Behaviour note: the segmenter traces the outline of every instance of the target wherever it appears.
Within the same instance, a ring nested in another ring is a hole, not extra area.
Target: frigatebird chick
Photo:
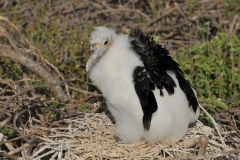
[[[161,142],[175,142],[179,140],[186,134],[189,124],[197,120],[199,113],[199,106],[195,90],[188,81],[184,78],[183,73],[178,64],[170,56],[168,51],[156,43],[151,36],[147,36],[139,29],[133,29],[130,35],[123,34],[117,35],[114,30],[104,27],[96,27],[91,34],[90,40],[91,48],[91,54],[85,68],[89,74],[90,78],[93,82],[101,91],[106,100],[107,105],[116,122],[116,127],[115,134],[121,139],[123,143],[134,143],[143,139],[150,143]]]

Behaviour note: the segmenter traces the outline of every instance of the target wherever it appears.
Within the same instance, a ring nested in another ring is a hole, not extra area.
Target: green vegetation
[[[15,131],[7,126],[4,126],[0,131],[2,134],[7,135],[12,135],[16,132]]]
[[[218,33],[214,38],[209,41],[194,45],[190,47],[186,46],[179,49],[181,51],[181,55],[177,59],[181,66],[187,78],[193,85],[197,89],[198,95],[201,99],[201,103],[206,104],[205,109],[213,116],[215,116],[216,111],[222,112],[222,109],[226,110],[230,108],[236,107],[240,105],[240,99],[237,99],[226,104],[227,100],[239,94],[240,92],[240,51],[240,39],[235,35],[230,35],[224,31]],[[206,119],[209,126],[214,126],[209,118],[209,117],[203,114],[202,118]]]
[[[240,39],[235,35],[230,35],[225,32],[219,32],[214,38],[209,41],[194,45],[189,48],[187,46],[180,49],[181,54],[178,58],[178,60],[187,77],[191,82],[197,89],[199,95],[204,99],[217,97],[214,99],[219,98],[225,100],[230,97],[236,96],[240,91],[240,71],[239,67],[240,61],[239,53],[240,49]],[[238,106],[240,103],[239,99],[230,105],[231,107]],[[205,100],[206,103],[210,101]],[[226,109],[228,107],[221,107]]]
[[[89,103],[82,103],[80,104],[79,104],[76,110],[82,112],[91,111],[92,109]]]

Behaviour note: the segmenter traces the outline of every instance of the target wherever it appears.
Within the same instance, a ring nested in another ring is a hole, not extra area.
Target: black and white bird
[[[150,143],[161,142],[175,142],[179,140],[186,134],[189,124],[197,120],[199,113],[199,106],[194,88],[190,84],[183,76],[183,73],[178,64],[169,56],[169,52],[160,45],[156,44],[152,37],[144,35],[140,29],[133,29],[130,35],[121,34],[117,35],[113,29],[102,27],[96,27],[91,34],[90,40],[91,48],[91,54],[85,68],[89,74],[90,78],[102,92],[106,100],[107,105],[116,122],[116,127],[115,134],[121,139],[123,143],[134,143],[144,139]]]

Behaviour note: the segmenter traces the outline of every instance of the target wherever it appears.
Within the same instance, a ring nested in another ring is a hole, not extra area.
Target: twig
[[[95,97],[102,97],[102,95],[100,94],[94,93],[96,92],[91,92],[79,89],[69,86],[69,89],[79,92],[86,94],[89,94]]]
[[[7,118],[1,122],[0,123],[0,129],[2,129],[7,123],[8,125],[8,121],[9,123],[12,118],[12,116],[9,112],[8,117],[9,118]]]
[[[26,143],[20,146],[20,147],[10,151],[7,153],[11,155],[19,152],[28,147],[30,146],[28,145],[30,144]]]
[[[13,150],[14,148],[11,143],[7,142],[5,141],[7,141],[5,137],[1,132],[0,135],[0,140],[1,144],[2,142],[6,142],[4,143],[5,145],[8,149],[9,150]]]
[[[55,8],[50,12],[46,15],[49,17],[50,17],[56,13],[60,10],[69,5],[70,4],[74,3],[74,2],[78,0],[72,0],[70,1],[65,2],[67,3],[62,4],[56,8]]]
[[[30,133],[29,134],[20,136],[15,138],[13,138],[9,140],[3,141],[5,142],[0,142],[0,146],[6,143],[15,141],[29,136],[33,134],[37,134],[35,133],[42,134],[38,131]]]
[[[130,12],[134,12],[139,14],[145,18],[146,18],[147,21],[151,21],[151,17],[150,19],[149,16],[148,16],[140,10],[138,9],[133,10],[135,9],[120,8],[119,8],[117,9],[110,9],[98,11],[94,12],[89,14],[88,17],[90,17],[100,14],[105,13],[120,12],[125,11]]]
[[[20,112],[18,112],[14,115],[13,124],[15,130],[22,136],[23,136],[22,130],[21,132],[20,130],[17,126],[16,122],[19,116],[27,110],[25,109],[21,110]]]
[[[5,22],[15,30],[16,30],[19,35],[21,38],[22,39],[28,44],[31,50],[35,50],[38,54],[39,55],[41,60],[43,64],[44,67],[46,63],[50,66],[56,71],[58,75],[61,75],[62,80],[63,79],[64,80],[63,76],[62,75],[63,74],[60,74],[57,68],[55,66],[45,59],[44,58],[41,51],[29,42],[28,40],[14,24],[6,18],[0,16],[0,20],[1,20]],[[5,35],[6,38],[7,36],[8,40],[14,49],[16,53],[22,54],[21,50],[25,51],[23,50],[25,49],[18,49],[18,48],[13,41],[13,40],[6,30],[4,28],[0,27],[0,31]],[[70,98],[68,90],[67,86],[65,83],[66,90],[68,94],[69,100]],[[28,88],[28,82],[25,82],[25,83]],[[70,5],[72,6],[71,3]],[[28,52],[31,53],[33,52]]]
[[[156,31],[161,32],[165,32],[172,31],[172,30],[180,28],[185,25],[189,23],[185,21],[181,23],[178,23],[178,24],[174,26],[170,26],[166,27],[167,26],[163,27],[165,26],[161,27],[161,26],[156,29],[154,28],[148,28],[150,29],[146,28],[142,30],[144,30],[144,33],[148,34],[156,32]]]
[[[21,30],[16,27],[13,23],[6,18],[1,16],[0,15],[0,20],[1,20],[5,22],[16,31],[17,31],[18,34],[23,41],[28,44],[31,49],[36,50],[40,57],[42,61],[43,65],[45,65],[44,59],[42,54],[40,50],[30,43],[21,32]],[[7,37],[10,38],[9,40],[8,38],[9,41],[14,48],[16,52],[19,51],[16,46],[13,42],[9,36]],[[8,34],[6,31],[5,34]],[[20,51],[19,53],[21,53]]]
[[[102,160],[102,158],[101,154],[99,150],[98,143],[97,132],[95,131],[93,131],[95,135],[95,139],[94,137],[95,141],[95,144],[96,150],[98,154],[98,158],[101,160]]]
[[[46,145],[42,147],[37,151],[30,157],[31,159],[35,157],[40,153],[47,149],[47,148],[51,148],[51,146],[50,145]]]
[[[30,84],[29,80],[30,80],[28,76],[28,71],[27,67],[26,67],[23,65],[21,65],[21,67],[23,74],[23,81],[26,87],[30,87]],[[29,92],[31,93],[32,97],[36,97],[35,93],[34,92],[34,91]]]
[[[10,36],[7,31],[3,28],[0,26],[0,35],[2,35],[7,38],[9,42],[16,53],[17,52],[18,54],[22,54],[23,53],[19,52],[18,48],[14,42],[12,36],[11,38],[11,34]],[[0,15],[0,21],[2,17]]]
[[[32,159],[33,160],[38,160],[46,156],[55,152],[57,151],[55,150],[51,150],[39,156]]]
[[[79,99],[73,101],[76,102],[77,102],[77,103],[86,101],[93,97],[93,95],[88,95],[90,96]]]
[[[8,154],[4,152],[0,151],[0,157],[7,157],[8,159],[9,160],[14,160],[18,159],[18,157]]]
[[[146,26],[148,28],[149,27],[161,19],[165,17],[173,12],[178,8],[175,7],[171,9],[166,12],[158,17],[149,22]]]
[[[200,159],[214,159],[219,157],[228,156],[231,154],[235,154],[240,153],[240,149],[236,149],[236,150],[225,151],[218,153],[213,154],[211,155],[199,156],[195,158],[192,157],[191,160],[192,158],[197,160]]]
[[[41,77],[48,83],[55,83],[58,81],[49,73],[40,65],[29,58],[25,57],[24,55],[20,55],[15,52],[9,47],[4,46],[6,47],[1,46],[0,49],[0,56],[13,59],[14,60],[22,64],[37,74]],[[60,101],[65,102],[69,101],[68,97],[66,95],[63,90],[60,86],[57,85],[53,87],[53,90]],[[0,117],[1,119],[1,115]]]
[[[27,156],[29,157],[31,155],[34,145],[36,141],[36,139],[34,135],[31,135],[31,139],[26,141],[29,143],[29,146],[27,150],[26,155]]]
[[[1,55],[2,56],[7,57],[13,59],[18,62],[19,62],[27,68],[30,69],[42,77],[46,81],[51,83],[56,82],[55,78],[42,67],[34,62],[26,57],[24,57],[21,51],[21,49],[19,49],[15,43],[12,38],[5,29],[0,26],[0,35],[2,35],[6,37],[11,45],[14,49],[14,51],[9,48],[10,47],[5,46],[5,47],[1,45],[0,51]],[[48,61],[44,59],[42,54],[40,50],[30,43],[28,40],[15,25],[6,18],[0,16],[0,21],[4,21],[5,22],[16,31],[22,40],[29,45],[30,49],[32,49],[36,51],[40,57],[44,67],[46,62],[46,61],[49,63],[48,64],[52,66],[52,68],[54,68],[52,64],[48,62]],[[60,101],[65,102],[70,101],[70,100],[65,94],[61,88],[62,87],[56,86],[53,89]],[[7,54],[4,52],[9,52],[12,54]]]
[[[57,74],[58,75],[60,76],[62,80],[66,80],[65,79],[63,75],[56,66],[55,66],[47,60],[45,59],[46,64],[50,66]],[[71,96],[70,96],[68,87],[67,83],[64,84],[67,94],[67,95],[70,101],[71,101]]]
[[[226,145],[220,132],[216,122],[215,121],[209,113],[200,105],[199,106],[209,118],[210,118],[214,125],[216,130],[217,130],[217,132],[220,138],[221,143],[225,146],[224,147],[225,150],[228,149],[227,145]]]
[[[237,95],[233,97],[228,100],[227,99],[225,103],[228,104],[232,103],[234,101],[239,99],[240,97],[240,93],[238,94]]]
[[[75,14],[77,21],[77,22],[80,27],[80,23],[78,15],[75,10],[72,4],[71,3],[69,4],[72,9],[74,14]]]
[[[27,88],[20,92],[15,94],[10,98],[9,98],[7,102],[2,110],[1,114],[0,115],[0,119],[1,119],[5,112],[10,102],[15,98],[20,95],[24,93],[35,89],[38,88],[54,87],[54,86],[58,85],[72,81],[76,81],[80,79],[72,79],[70,80],[66,80],[55,83],[49,84],[43,84]]]

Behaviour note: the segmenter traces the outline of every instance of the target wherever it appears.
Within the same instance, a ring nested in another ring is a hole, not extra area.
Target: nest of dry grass
[[[31,155],[27,155],[27,149],[30,144],[26,143],[21,146],[21,151],[22,157],[17,159],[69,159],[73,160],[78,159],[152,159],[211,159],[215,158],[228,159],[240,159],[240,149],[234,149],[239,147],[240,138],[232,135],[239,134],[238,131],[231,131],[229,132],[225,130],[218,125],[217,127],[221,130],[221,137],[216,130],[205,125],[198,121],[191,127],[189,129],[185,137],[179,142],[175,144],[149,144],[143,141],[135,144],[122,144],[114,135],[114,125],[109,116],[104,113],[98,114],[81,114],[81,116],[64,119],[55,126],[50,128],[48,127],[43,127],[34,120],[34,118],[29,118],[29,120],[22,130],[26,135],[30,135],[35,134],[34,138],[37,143],[34,147],[33,151]],[[223,137],[224,143],[220,142]],[[14,152],[15,149],[9,152]]]

